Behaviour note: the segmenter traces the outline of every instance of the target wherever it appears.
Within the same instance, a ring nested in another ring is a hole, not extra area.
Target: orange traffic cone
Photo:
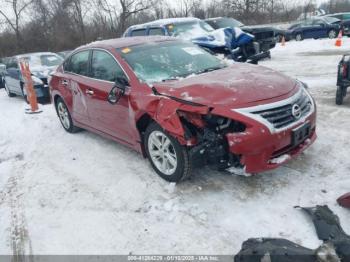
[[[338,37],[336,41],[335,46],[340,47],[342,46],[342,30],[340,30],[339,33]]]
[[[26,113],[39,113],[41,112],[39,109],[37,101],[36,93],[35,93],[33,81],[31,76],[31,72],[29,68],[29,64],[28,63],[24,61],[20,61],[20,65],[21,71],[23,78],[24,82],[24,86],[27,94],[27,98],[30,104],[31,108],[29,111],[28,109]]]
[[[281,42],[281,46],[285,46],[286,45],[286,41],[285,36],[283,36]]]

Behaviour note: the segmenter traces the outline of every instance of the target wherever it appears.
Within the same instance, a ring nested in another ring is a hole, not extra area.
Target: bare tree
[[[22,17],[23,12],[32,4],[33,0],[4,0],[7,5],[9,5],[9,7],[12,11],[13,19],[10,14],[6,14],[3,10],[0,9],[0,13],[3,17],[12,30],[15,32],[16,37],[16,41],[17,51],[21,50],[23,46],[22,47],[20,24]]]
[[[121,12],[119,16],[118,23],[119,27],[119,34],[122,34],[126,29],[127,25],[127,21],[130,16],[135,15],[150,8],[152,4],[151,5],[151,1],[141,0],[119,0],[119,2],[121,6]]]
[[[90,4],[88,0],[70,0],[71,2],[72,9],[73,15],[72,15],[76,26],[78,27],[78,31],[80,32],[82,43],[85,43],[86,41],[86,32],[84,20],[86,15],[88,11],[85,7],[86,4]]]

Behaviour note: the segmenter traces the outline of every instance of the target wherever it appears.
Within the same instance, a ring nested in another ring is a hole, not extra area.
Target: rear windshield
[[[339,18],[329,17],[325,17],[323,18],[326,22],[331,24],[340,22],[342,20],[337,19]]]
[[[149,83],[155,82],[159,82],[167,80],[176,80],[194,74],[199,74],[209,70],[217,70],[226,66],[226,64],[206,51],[195,45],[185,42],[165,42],[135,46],[128,48],[117,49],[117,50],[130,66],[136,75],[141,81]]]
[[[194,21],[192,22],[188,22],[172,24],[167,25],[167,28],[170,34],[170,35],[175,36],[181,37],[183,39],[191,39],[205,35],[206,35],[210,32],[214,31],[214,28],[213,28],[207,23],[203,21]]]
[[[209,23],[217,25],[216,26],[216,28],[224,28],[231,27],[229,28],[237,27],[241,27],[245,25],[243,24],[237,20],[236,20],[232,18],[222,18],[224,19],[213,20]]]
[[[30,67],[50,67],[57,66],[61,64],[63,60],[60,56],[51,54],[45,54],[41,55],[31,55],[19,57],[20,60],[23,60],[22,59],[28,62]]]

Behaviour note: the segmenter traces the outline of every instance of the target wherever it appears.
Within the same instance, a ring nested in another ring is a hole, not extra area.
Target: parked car
[[[342,105],[343,101],[347,94],[347,90],[350,85],[350,54],[346,54],[348,55],[344,55],[338,66],[337,88],[336,95],[336,104],[338,105]]]
[[[19,55],[6,59],[6,71],[4,75],[4,86],[9,97],[12,97],[18,95],[23,97],[27,102],[27,97],[25,88],[20,69],[19,61],[23,60],[27,61],[32,74],[32,77],[34,84],[35,91],[38,99],[49,99],[50,97],[48,85],[48,78],[51,72],[56,69],[59,64],[63,62],[63,59],[55,53],[45,52],[47,53],[34,53]]]
[[[174,18],[170,19],[163,19],[144,24],[136,25],[129,27],[124,34],[125,37],[159,35],[172,36],[191,41],[196,44],[216,54],[222,54],[229,58],[239,62],[247,62],[256,63],[260,60],[269,56],[269,52],[268,54],[261,52],[259,46],[256,46],[254,42],[254,36],[244,32],[238,28],[226,28],[215,30],[208,23],[196,18]]]
[[[3,88],[4,88],[4,75],[6,71],[6,66],[5,64],[1,64],[0,62],[0,89]]]
[[[288,28],[285,33],[286,39],[289,40],[295,39],[297,41],[301,41],[304,39],[314,38],[315,39],[323,38],[327,38],[333,39],[337,37],[341,28],[340,23],[341,21],[338,19],[330,17],[313,17],[315,18],[308,19],[302,22],[297,22],[299,23],[294,24]]]
[[[67,57],[72,51],[73,50],[65,50],[67,51],[63,51],[56,53],[63,58],[63,59]]]
[[[349,36],[350,34],[350,13],[348,12],[344,13],[341,13],[329,14],[324,17],[332,17],[341,20],[341,26],[344,35]]]
[[[229,65],[215,56],[190,42],[170,37],[134,37],[99,41],[76,49],[52,75],[50,83],[51,93],[58,116],[64,129],[72,134],[82,127],[133,148],[148,158],[155,171],[164,179],[175,182],[188,178],[193,167],[209,165],[219,170],[234,172],[258,173],[276,168],[302,152],[316,139],[315,127],[316,123],[316,114],[314,101],[302,83],[270,69],[246,63],[236,63]]]
[[[233,28],[237,27],[242,29],[243,31],[248,33],[254,35],[255,41],[259,44],[259,48],[262,52],[266,54],[266,57],[270,56],[269,50],[275,47],[276,45],[275,33],[275,29],[270,27],[254,26],[246,26],[238,20],[232,18],[224,17],[214,18],[204,20],[209,24],[215,29],[224,28],[228,27]]]

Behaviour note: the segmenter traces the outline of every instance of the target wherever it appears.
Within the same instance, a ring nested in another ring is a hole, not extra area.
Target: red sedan
[[[83,128],[124,144],[138,151],[148,158],[155,171],[163,178],[173,183],[190,177],[192,168],[207,165],[219,170],[249,174],[255,174],[278,167],[302,152],[315,140],[316,110],[314,101],[303,83],[264,67],[240,63],[229,65],[206,51],[190,43],[167,37],[136,37],[95,42],[77,49],[71,53],[53,75],[50,84],[52,99],[63,127],[67,131],[72,133]]]

